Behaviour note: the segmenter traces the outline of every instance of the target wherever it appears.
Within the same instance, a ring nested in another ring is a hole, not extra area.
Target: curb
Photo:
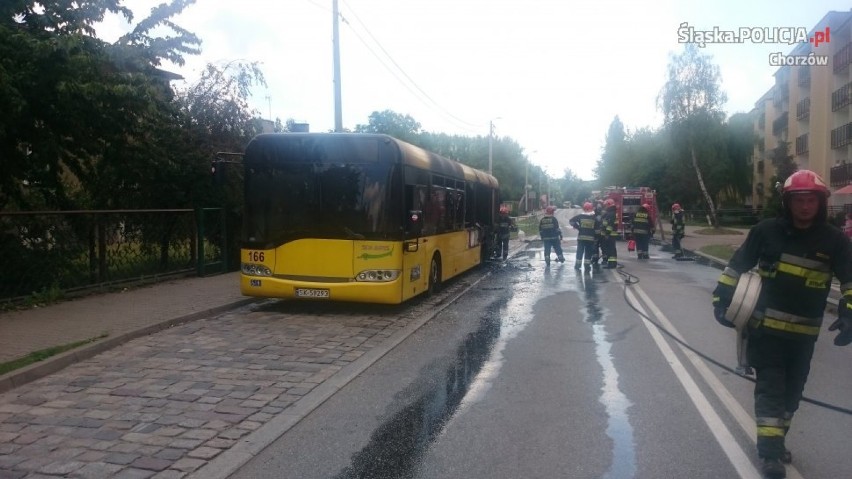
[[[261,300],[261,298],[248,298],[211,308],[194,312],[186,315],[164,321],[100,340],[48,358],[0,376],[0,394],[54,373],[71,365],[85,360],[137,338],[155,333],[175,326],[244,306]]]

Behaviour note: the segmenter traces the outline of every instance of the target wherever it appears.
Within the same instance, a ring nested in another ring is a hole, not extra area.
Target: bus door
[[[430,259],[426,256],[430,250],[425,223],[424,211],[428,201],[428,185],[406,185],[406,214],[403,253],[402,277],[403,285],[402,295],[404,300],[419,294],[428,288],[428,279]]]

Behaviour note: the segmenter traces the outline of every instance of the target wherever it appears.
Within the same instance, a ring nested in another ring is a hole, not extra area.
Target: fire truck
[[[656,191],[648,187],[631,187],[609,186],[600,191],[594,191],[593,194],[596,200],[604,201],[607,199],[613,199],[615,203],[616,209],[617,229],[622,239],[626,239],[631,230],[632,222],[634,216],[642,204],[649,204],[650,222],[653,228],[657,229],[658,213],[658,209],[656,199]]]

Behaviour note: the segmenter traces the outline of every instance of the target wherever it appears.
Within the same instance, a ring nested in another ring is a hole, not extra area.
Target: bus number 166
[[[264,252],[260,251],[249,251],[248,253],[249,261],[256,262],[263,262],[264,260]]]

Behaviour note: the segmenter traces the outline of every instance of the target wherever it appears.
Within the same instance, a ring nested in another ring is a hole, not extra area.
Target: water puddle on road
[[[422,390],[374,431],[367,446],[353,455],[348,466],[337,475],[337,479],[369,478],[414,478],[423,454],[451,420],[485,397],[493,382],[499,375],[505,360],[503,351],[508,343],[534,320],[533,306],[545,296],[574,290],[585,296],[584,319],[592,326],[597,358],[603,372],[603,384],[600,402],[605,405],[609,420],[607,434],[613,441],[613,464],[605,477],[621,479],[633,477],[636,471],[632,429],[626,412],[632,403],[619,391],[618,378],[610,353],[610,344],[602,323],[605,313],[597,298],[597,284],[590,275],[573,271],[573,262],[569,260],[545,270],[538,263],[544,263],[541,250],[527,249],[508,262],[496,266],[496,273],[506,275],[491,282],[507,284],[505,293],[483,312],[477,329],[469,334],[459,346],[449,367],[414,381]],[[596,273],[599,282],[605,276]]]
[[[603,323],[604,314],[599,302],[597,291],[598,283],[588,275],[583,275],[584,320],[591,324],[597,360],[602,369],[603,381],[599,402],[605,407],[608,419],[606,433],[613,442],[613,458],[610,468],[602,478],[625,479],[634,477],[637,469],[632,426],[629,421],[628,410],[633,403],[620,391],[618,380],[619,376],[612,359],[610,342]]]

